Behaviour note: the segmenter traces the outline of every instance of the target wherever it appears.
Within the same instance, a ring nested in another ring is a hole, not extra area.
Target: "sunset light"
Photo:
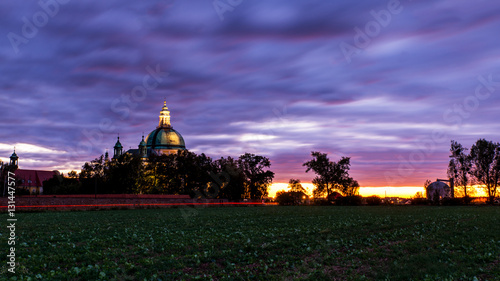
[[[425,197],[425,189],[422,187],[365,187],[361,186],[359,192],[360,195],[366,197],[374,195],[384,198],[385,197],[394,197],[409,198],[414,197],[417,192],[421,192]],[[276,192],[283,190],[288,192],[288,183],[274,183],[270,188],[269,197],[275,197]],[[308,191],[308,195],[312,195],[312,190],[314,189],[314,185],[310,183],[301,183]]]

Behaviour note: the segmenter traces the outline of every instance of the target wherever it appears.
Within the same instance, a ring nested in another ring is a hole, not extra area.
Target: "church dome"
[[[147,136],[146,140],[147,148],[155,150],[160,149],[164,149],[171,150],[169,149],[181,150],[185,150],[185,143],[182,135],[171,127],[161,127],[154,130]]]
[[[147,161],[147,158],[153,155],[162,155],[177,154],[179,150],[186,150],[185,142],[181,134],[172,128],[170,112],[166,104],[165,100],[163,106],[160,112],[158,125],[155,130],[149,133],[145,139],[143,133],[142,139],[138,146],[138,149],[129,149],[126,153],[133,155],[139,155],[143,160]],[[114,148],[114,158],[117,158],[122,155],[123,145],[119,142],[119,136]]]
[[[186,149],[184,140],[181,134],[175,130],[173,128],[170,122],[170,112],[164,101],[164,105],[160,113],[159,119],[159,123],[158,127],[149,134],[146,139],[146,143],[148,154],[153,151],[159,154],[168,154],[177,153],[178,150],[184,150]]]

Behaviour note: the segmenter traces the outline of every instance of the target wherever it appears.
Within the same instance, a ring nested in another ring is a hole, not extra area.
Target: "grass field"
[[[325,207],[274,207],[235,207],[192,209],[159,209],[24,213],[18,213],[16,254],[18,263],[16,275],[6,272],[6,263],[2,262],[0,278],[18,280],[258,280],[500,280],[500,207],[431,207],[427,206]],[[0,229],[3,253],[7,252],[7,236],[6,227]],[[1,217],[4,222],[7,218],[4,212]]]

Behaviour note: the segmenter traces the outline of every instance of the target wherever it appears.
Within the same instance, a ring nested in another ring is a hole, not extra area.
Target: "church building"
[[[180,150],[186,150],[184,139],[181,134],[172,127],[170,113],[165,101],[160,113],[158,126],[148,134],[146,138],[142,137],[137,149],[131,149],[125,152],[134,155],[138,155],[145,160],[152,154],[161,155],[175,154]],[[43,182],[51,178],[58,173],[55,171],[48,171],[34,170],[18,169],[18,162],[19,158],[14,149],[13,153],[10,157],[10,165],[16,168],[15,172],[19,188],[25,189],[32,194],[43,194]],[[114,147],[114,159],[120,156],[124,153],[123,148],[118,136],[118,139]],[[106,158],[108,158],[107,153],[106,151]]]
[[[10,157],[10,161],[9,166],[14,167],[15,171],[14,170],[16,181],[16,187],[27,191],[31,194],[43,194],[43,182],[50,179],[56,175],[57,175],[57,171],[30,170],[26,169],[18,169],[18,164],[19,158],[14,149],[13,153]],[[4,192],[6,190],[4,185]]]
[[[135,155],[138,155],[145,160],[152,154],[161,155],[175,154],[180,150],[186,150],[184,139],[181,134],[172,128],[171,121],[170,112],[164,100],[164,104],[160,112],[159,119],[159,123],[155,130],[151,131],[144,140],[144,135],[138,146],[138,149],[131,149],[125,152]],[[114,152],[113,157],[116,158],[123,154],[123,148],[118,136],[118,139],[114,147]]]

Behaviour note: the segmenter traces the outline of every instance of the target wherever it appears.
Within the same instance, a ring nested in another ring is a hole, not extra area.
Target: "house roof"
[[[57,173],[54,171],[47,171],[33,170],[17,169],[15,172],[15,177],[21,180],[22,180],[20,186],[25,187],[42,187],[44,181],[52,178]]]

